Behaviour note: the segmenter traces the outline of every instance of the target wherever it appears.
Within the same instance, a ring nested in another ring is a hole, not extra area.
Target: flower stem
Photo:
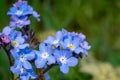
[[[47,72],[53,67],[59,64],[53,64],[51,65],[47,68],[42,71],[39,75],[37,79],[38,80],[45,80],[45,78],[44,74]]]

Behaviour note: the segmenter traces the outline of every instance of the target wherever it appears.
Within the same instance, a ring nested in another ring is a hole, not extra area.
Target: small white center
[[[25,61],[25,57],[24,56],[20,56],[20,61],[23,62]]]
[[[66,64],[67,60],[67,58],[63,56],[61,57],[59,58],[61,59],[59,59],[62,64]]]
[[[58,44],[59,40],[55,40],[54,39],[53,44]]]
[[[45,52],[43,53],[42,53],[41,57],[45,59],[46,58],[50,55],[46,52]]]
[[[22,20],[19,20],[15,23],[20,24],[24,23],[23,22]]]
[[[17,15],[21,15],[23,12],[19,10],[16,12]]]
[[[20,72],[23,73],[25,72],[25,69],[24,68],[20,68]]]

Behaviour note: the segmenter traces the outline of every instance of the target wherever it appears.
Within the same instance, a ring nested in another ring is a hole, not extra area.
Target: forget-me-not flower
[[[22,66],[26,69],[31,69],[32,67],[31,63],[29,61],[33,60],[35,57],[35,52],[31,50],[27,50],[27,49],[19,51],[20,52],[15,52],[17,51],[13,49],[10,51],[13,57],[14,57],[15,63],[14,65],[17,67],[21,67]]]
[[[60,71],[64,73],[68,73],[70,65],[71,66],[76,66],[78,62],[78,59],[72,56],[72,52],[67,50],[55,50],[54,54],[55,58],[56,56],[57,62],[58,63],[60,67]]]
[[[29,5],[28,5],[27,1],[25,1],[19,0],[18,2],[13,5],[13,7],[11,7],[7,14],[13,16],[17,16],[18,18],[25,17],[33,16],[35,18],[39,21],[40,21],[40,17],[39,19],[40,16],[37,12],[33,10],[33,8]]]
[[[37,76],[34,72],[32,68],[30,69],[26,69],[23,67],[22,66],[18,68],[19,67],[13,66],[11,67],[11,71],[15,74],[19,75],[19,79],[22,80],[28,80],[37,78]]]
[[[14,6],[10,8],[10,9],[7,14],[9,15],[21,17],[22,16],[32,15],[33,11],[32,7],[30,6],[26,3],[23,3],[19,5],[19,7]]]
[[[47,38],[48,39],[43,42],[46,43],[52,46],[58,47],[59,45],[60,47],[60,42],[62,39],[63,35],[61,31],[59,31],[57,32],[55,37],[50,36]]]
[[[26,40],[25,36],[22,36],[22,33],[13,29],[14,28],[6,27],[3,29],[3,33],[7,35],[7,37],[8,35],[11,42],[11,44],[17,52],[18,51],[21,49],[23,49],[30,46],[29,45],[28,43],[25,43],[25,38]]]
[[[49,64],[54,64],[55,63],[55,59],[53,55],[52,57],[52,52],[53,54],[51,47],[49,46],[47,46],[43,43],[41,43],[39,47],[40,49],[40,51],[36,51],[37,59],[36,57],[35,64],[37,68],[43,68],[47,65],[45,64],[51,65]]]
[[[61,42],[62,47],[65,49],[67,49],[67,48],[76,53],[77,54],[81,53],[80,52],[80,45],[79,47],[80,42],[78,37],[72,38],[71,36],[67,38],[62,41]]]

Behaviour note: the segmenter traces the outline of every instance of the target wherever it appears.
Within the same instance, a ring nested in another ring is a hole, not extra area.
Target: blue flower
[[[36,51],[37,59],[36,57],[35,64],[37,68],[42,68],[46,66],[46,64],[51,65],[49,64],[54,64],[55,63],[55,59],[53,55],[52,57],[52,51],[51,47],[47,46],[43,43],[41,43],[39,47],[40,49],[40,51]]]
[[[79,37],[81,42],[85,40],[86,38],[87,37],[83,34],[81,33],[77,35],[79,36],[77,37]]]
[[[14,48],[15,49],[17,50],[15,51],[19,51],[19,49],[26,49],[24,48],[29,47],[29,44],[24,42],[26,41],[25,40],[23,36],[21,35],[19,36],[17,36],[12,39],[10,35],[12,45]],[[16,35],[17,34],[13,34],[12,36]]]
[[[37,77],[35,73],[33,71],[31,63],[29,61],[33,60],[35,58],[35,54],[34,51],[25,49],[20,51],[21,52],[17,52],[13,49],[10,51],[13,57],[15,62],[14,64],[15,65],[11,67],[11,71],[15,74],[18,74],[20,76],[20,80],[29,80],[29,78],[35,79]]]
[[[26,69],[23,67],[19,67],[19,68],[15,66],[12,66],[11,69],[11,71],[15,74],[19,75],[19,79],[22,80],[28,80],[37,78],[37,76],[34,72],[32,68],[30,69]]]
[[[68,73],[69,69],[69,66],[76,66],[78,62],[77,58],[73,57],[71,51],[65,50],[55,50],[54,54],[57,60],[57,62],[60,66],[60,68],[61,72],[66,73]]]
[[[17,0],[19,1],[12,5],[19,8],[22,3],[23,5],[23,3],[27,4],[27,1],[19,0]]]
[[[13,28],[11,28],[8,26],[4,27],[4,29],[2,30],[2,34],[8,35],[12,32]]]
[[[81,50],[80,48],[81,51],[80,52],[85,54],[87,57],[88,55],[87,49],[88,50],[92,47],[90,46],[89,46],[87,41],[83,41],[82,43],[80,43]]]
[[[11,44],[14,48],[15,49],[18,51],[20,50],[18,49],[23,49],[30,46],[29,45],[28,43],[25,43],[26,38],[27,40],[27,35],[22,35],[22,32],[14,30],[14,28],[9,28],[11,27],[7,26],[3,29],[2,33],[0,33],[0,37],[3,43],[4,42],[6,44],[11,43]]]
[[[81,53],[80,52],[80,48],[79,43],[80,45],[80,39],[78,37],[74,37],[74,39],[72,36],[68,36],[68,38],[67,38],[62,41],[61,42],[62,47],[65,49],[69,49],[77,54]]]
[[[46,43],[52,46],[58,47],[59,45],[60,47],[60,42],[63,36],[62,32],[60,31],[57,32],[55,37],[50,36],[47,38],[48,39],[43,42]]]
[[[30,24],[30,20],[28,20],[28,17],[23,17],[19,18],[16,16],[12,16],[11,18],[10,27],[17,28],[15,27],[22,28],[25,26]]]
[[[22,66],[23,67],[26,69],[31,69],[32,67],[32,66],[29,61],[33,60],[35,58],[35,54],[34,51],[25,49],[26,50],[22,50],[19,52],[17,52],[13,49],[10,51],[13,57],[14,57],[15,63],[14,65],[18,68]]]
[[[29,45],[28,43],[25,43],[26,38],[26,34],[25,36],[22,36],[22,33],[13,29],[14,28],[6,27],[3,29],[3,33],[7,35],[8,36],[9,36],[11,43],[11,44],[17,52],[21,49],[24,49],[30,46]]]
[[[39,21],[40,21],[40,17],[39,19],[40,15],[35,11],[34,11],[32,7],[28,5],[27,1],[25,1],[19,0],[18,2],[13,5],[13,7],[11,7],[7,14],[9,15],[16,16],[19,18],[23,17],[27,17],[31,16],[31,15]]]
[[[10,8],[10,12],[9,10],[7,14],[10,15],[19,16],[17,17],[23,16],[32,15],[33,11],[32,7],[30,6],[26,3],[23,3],[19,5],[19,7],[14,6]]]

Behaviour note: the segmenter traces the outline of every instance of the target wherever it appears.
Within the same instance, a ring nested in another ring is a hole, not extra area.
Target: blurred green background
[[[44,39],[49,35],[54,35],[56,30],[60,30],[63,28],[67,29],[68,31],[72,31],[81,32],[87,36],[87,40],[90,44],[92,47],[89,53],[90,56],[81,60],[80,61],[79,65],[73,68],[71,68],[69,73],[65,75],[61,73],[60,72],[58,67],[53,68],[50,72],[51,78],[51,80],[119,80],[120,78],[120,27],[120,0],[28,0],[29,4],[41,15],[40,17],[41,21],[37,22],[34,18],[31,18],[32,21],[31,26],[36,32],[36,36],[40,36],[37,38],[41,41]],[[2,32],[2,28],[8,25],[10,20],[10,17],[6,15],[7,12],[12,4],[16,2],[18,0],[1,0],[0,3],[0,29]],[[10,74],[9,70],[9,66],[7,57],[2,49],[1,48],[0,55],[0,80],[9,80],[9,76]],[[96,71],[98,72],[93,72]]]

